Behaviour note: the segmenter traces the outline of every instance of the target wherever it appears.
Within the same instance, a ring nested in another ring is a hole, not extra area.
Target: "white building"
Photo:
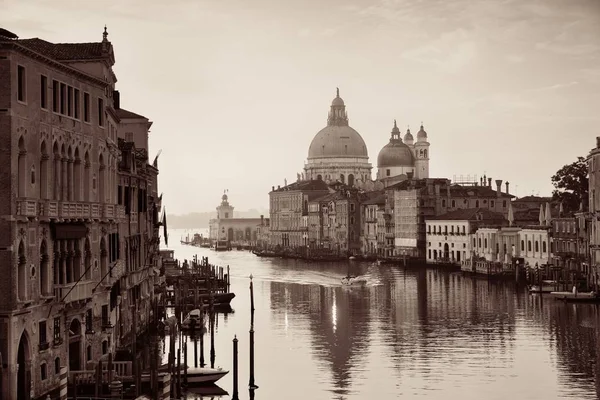
[[[590,267],[592,270],[593,281],[596,286],[598,284],[600,267],[600,219],[598,218],[600,215],[600,136],[596,138],[596,148],[592,149],[587,159],[588,163],[589,177],[589,212],[591,216],[590,233]]]
[[[519,256],[523,258],[526,266],[535,267],[541,267],[550,263],[550,226],[529,226],[519,230]]]
[[[426,259],[428,263],[447,262],[459,264],[463,260],[470,259],[471,252],[479,247],[480,252],[485,252],[481,245],[487,245],[492,230],[496,232],[497,228],[489,228],[490,232],[480,227],[484,225],[495,226],[506,225],[507,221],[502,214],[485,209],[474,208],[456,210],[436,217],[431,217],[426,220],[426,236],[427,246]],[[481,240],[472,240],[473,235],[477,236],[481,230]]]

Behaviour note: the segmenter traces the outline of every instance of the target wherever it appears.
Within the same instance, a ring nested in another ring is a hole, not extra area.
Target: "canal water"
[[[215,341],[216,365],[232,370],[232,340],[236,334],[239,340],[239,367],[240,400],[248,400],[250,307],[249,298],[249,274],[254,276],[255,316],[255,378],[259,388],[255,393],[256,400],[403,399],[419,398],[434,399],[600,399],[600,308],[595,305],[566,304],[526,293],[511,282],[496,282],[433,269],[423,270],[356,262],[340,263],[308,263],[292,260],[260,258],[247,251],[214,252],[208,249],[179,245],[183,231],[172,230],[170,234],[170,245],[179,260],[208,256],[211,263],[231,268],[231,290],[237,294],[232,303],[234,314],[219,315]],[[339,280],[350,270],[353,275],[366,275],[366,287],[343,287]],[[217,383],[232,395],[233,377],[231,373]],[[188,346],[188,365],[194,364],[191,342]],[[205,360],[209,360],[209,341],[205,338]]]

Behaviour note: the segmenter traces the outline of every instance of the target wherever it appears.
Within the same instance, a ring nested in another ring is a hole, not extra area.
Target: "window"
[[[39,343],[40,347],[41,347],[46,344],[47,344],[47,332],[46,321],[41,321],[38,323],[39,333],[38,331],[39,337]]]
[[[475,208],[479,208],[479,200],[476,200],[475,204]]]
[[[67,114],[68,116],[72,116],[73,104],[73,88],[70,86],[68,86],[67,91]]]
[[[89,93],[84,93],[83,100],[83,112],[84,122],[90,122],[90,97]]]
[[[61,318],[59,317],[55,317],[54,320],[54,325],[53,334],[55,343],[56,343],[60,342],[61,338]]]
[[[60,374],[60,367],[61,369],[60,362],[60,358],[58,357],[56,357],[54,361],[54,366],[55,374]]]
[[[100,98],[98,98],[98,125],[101,127],[105,126],[104,125],[104,100]]]
[[[47,92],[48,86],[47,77],[41,74],[40,79],[40,107],[43,109],[47,109]]]
[[[444,198],[442,201],[442,207],[446,207],[446,201]]]
[[[352,203],[350,205],[350,210],[351,212],[355,212],[355,205],[356,204]]]
[[[86,353],[87,359],[87,361],[92,361],[92,346],[88,344]]]
[[[350,218],[350,224],[353,225],[354,223],[354,218],[352,215]]]
[[[490,201],[490,205],[491,207],[495,207],[495,201],[491,200],[493,201]]]
[[[79,119],[80,117],[80,93],[79,89],[74,89],[73,116],[74,118]]]
[[[107,327],[110,326],[109,310],[108,305],[103,305],[102,308],[102,325],[103,327]]]
[[[545,253],[547,252],[547,245],[545,241],[543,241],[542,244],[542,252]]]
[[[108,353],[108,343],[105,339],[102,343],[102,354],[104,355]]]
[[[386,169],[386,176],[390,176],[391,172],[390,169]]]
[[[535,252],[539,252],[539,243],[536,239],[535,244]]]
[[[456,207],[456,203],[455,200],[452,200],[451,203],[451,207],[454,207],[452,208]]]
[[[524,240],[521,240],[521,251],[524,251],[525,249]]]
[[[63,83],[60,83],[60,113],[64,115],[66,113],[67,103],[67,85]]]
[[[503,208],[506,208],[507,206],[507,202],[505,199],[503,202]]]
[[[46,363],[42,363],[40,366],[40,370],[41,380],[43,381],[47,379],[47,365]]]
[[[90,309],[88,309],[86,313],[86,332],[93,332],[93,327],[92,310]]]
[[[532,242],[530,241],[528,241],[527,248],[528,251],[532,251]]]
[[[55,80],[53,80],[52,91],[53,89],[53,112],[59,113],[59,101],[60,97],[59,88],[59,82]]]
[[[18,101],[25,102],[26,100],[26,80],[25,67],[19,65],[17,68],[18,76],[18,80],[17,95]]]

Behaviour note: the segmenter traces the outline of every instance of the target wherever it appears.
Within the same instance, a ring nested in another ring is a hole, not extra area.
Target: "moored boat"
[[[593,292],[586,292],[580,293],[575,291],[571,292],[560,292],[551,292],[549,295],[557,300],[562,300],[566,302],[576,303],[595,303],[600,302],[600,297],[597,292],[591,291]]]
[[[550,293],[556,291],[558,283],[556,281],[550,280],[546,280],[542,281],[541,285],[534,284],[529,286],[528,289],[530,293]]]
[[[186,317],[181,324],[181,330],[188,330],[192,329],[203,330],[205,329],[205,322],[204,313],[199,309],[194,309],[189,312]]]

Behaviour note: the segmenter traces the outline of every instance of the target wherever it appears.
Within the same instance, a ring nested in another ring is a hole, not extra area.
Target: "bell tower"
[[[217,218],[220,219],[229,219],[233,218],[233,213],[234,207],[228,203],[228,196],[227,194],[228,190],[226,189],[223,194],[221,204],[216,208],[218,213]]]
[[[429,178],[429,150],[430,144],[428,141],[428,137],[427,133],[424,129],[423,124],[421,124],[419,132],[417,134],[417,141],[414,145],[415,165],[415,178],[420,179]]]

